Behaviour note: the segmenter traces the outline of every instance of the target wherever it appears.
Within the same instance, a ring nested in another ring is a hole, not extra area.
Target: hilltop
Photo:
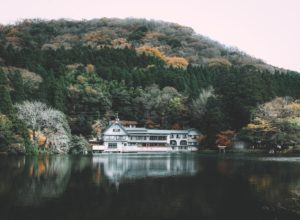
[[[231,66],[239,66],[252,65],[259,69],[273,72],[278,69],[242,52],[235,48],[225,46],[202,35],[195,33],[193,29],[174,23],[150,20],[127,18],[129,19],[105,18],[85,21],[59,20],[46,21],[37,19],[35,20],[24,20],[13,25],[0,26],[0,44],[6,46],[10,45],[14,48],[19,49],[31,48],[45,50],[56,50],[63,47],[68,50],[78,46],[86,46],[95,49],[100,49],[104,47],[123,49],[127,47],[134,47],[138,53],[144,53],[153,55],[163,60],[169,65],[176,67],[185,67],[189,64],[196,66],[201,66],[205,65],[210,66],[220,65]],[[0,56],[0,60],[4,61]],[[279,71],[286,71],[282,69]]]

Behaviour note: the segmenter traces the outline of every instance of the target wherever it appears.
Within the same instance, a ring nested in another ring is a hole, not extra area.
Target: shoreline
[[[292,156],[290,157],[300,156],[300,151],[298,150],[293,151],[283,152],[268,153],[268,151],[264,149],[245,149],[241,150],[233,149],[229,149],[224,152],[223,151],[221,152],[217,149],[199,149],[201,150],[190,152],[156,152],[150,153],[154,155],[163,153],[166,154],[186,154],[188,153],[202,155],[234,155],[265,156],[283,157],[287,157]],[[82,156],[86,156],[107,155],[107,153],[101,153],[95,154],[90,152],[87,154],[71,154],[65,153],[67,154],[47,153],[43,153],[35,155],[23,153],[19,153],[15,152],[14,153],[6,152],[0,152],[0,157],[3,156],[30,156],[61,155]],[[108,153],[111,154],[117,154],[121,155],[124,154],[129,155],[126,153]],[[137,153],[128,153],[131,154],[139,154]]]

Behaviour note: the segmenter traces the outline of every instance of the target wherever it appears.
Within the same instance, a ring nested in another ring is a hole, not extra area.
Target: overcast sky
[[[60,18],[87,19],[106,17],[116,17],[120,18],[131,17],[153,19],[174,22],[191,27],[198,33],[207,36],[224,44],[237,47],[241,50],[251,55],[262,59],[272,65],[289,69],[300,71],[300,0],[151,0],[147,1],[143,0],[0,0],[0,23],[6,24],[11,23],[24,18],[35,18],[56,19]]]

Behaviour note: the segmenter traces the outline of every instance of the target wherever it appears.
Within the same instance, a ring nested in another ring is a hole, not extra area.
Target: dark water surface
[[[167,154],[155,155],[130,155],[108,155],[75,157],[69,156],[25,157],[0,157],[0,220],[25,219],[55,219],[73,220],[82,219],[138,220],[157,219],[183,219],[187,220],[202,219],[300,219],[300,157],[279,158],[275,157],[252,157],[232,155]]]

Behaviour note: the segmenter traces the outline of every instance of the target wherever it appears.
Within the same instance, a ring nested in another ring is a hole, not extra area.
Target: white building
[[[94,150],[114,152],[156,152],[179,151],[193,151],[197,150],[198,145],[197,138],[199,133],[196,129],[180,130],[169,130],[155,129],[139,128],[134,125],[126,126],[126,127],[122,125],[121,121],[117,120],[112,122],[104,132],[102,138],[104,143],[101,150],[100,148]]]

